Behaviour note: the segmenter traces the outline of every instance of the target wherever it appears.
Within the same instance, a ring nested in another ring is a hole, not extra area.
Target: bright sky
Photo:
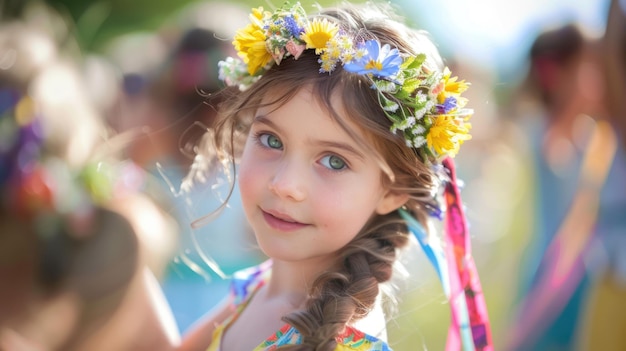
[[[519,65],[524,63],[525,56],[536,35],[544,28],[557,26],[571,20],[577,21],[585,28],[593,33],[602,35],[604,28],[610,0],[435,0],[392,0],[408,11],[406,16],[412,18],[431,33],[445,55],[453,53],[489,67],[494,67],[504,75],[511,74]]]

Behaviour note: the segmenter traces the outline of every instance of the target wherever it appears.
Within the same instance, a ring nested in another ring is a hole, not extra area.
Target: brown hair
[[[310,88],[320,104],[337,123],[362,146],[373,151],[386,175],[382,184],[393,191],[409,194],[409,201],[403,206],[424,224],[428,219],[427,209],[436,205],[434,196],[438,187],[438,179],[401,136],[390,132],[391,123],[380,106],[377,91],[371,88],[372,83],[367,76],[352,74],[338,67],[331,73],[319,73],[318,57],[313,50],[306,50],[297,60],[287,59],[269,69],[260,80],[243,92],[230,88],[222,92],[228,96],[220,106],[220,118],[209,135],[210,145],[204,151],[211,155],[200,155],[200,160],[229,160],[234,162],[240,153],[248,133],[254,112],[261,106],[279,107],[288,101],[303,87]],[[395,211],[386,215],[373,216],[355,238],[337,253],[336,270],[322,273],[311,287],[305,310],[288,314],[282,318],[297,329],[303,336],[303,344],[284,346],[285,350],[333,350],[336,345],[336,338],[346,325],[367,315],[379,294],[379,284],[390,280],[398,250],[408,244],[408,229],[396,210]],[[386,15],[387,10],[379,7],[358,7],[354,5],[346,5],[340,8],[325,10],[320,15],[338,24],[342,29],[361,39],[375,38],[383,44],[389,44],[405,54],[427,53],[427,64],[433,70],[441,70],[441,58],[424,33],[415,31]],[[366,136],[365,141],[349,128],[342,115],[361,127]],[[341,93],[342,111],[331,104],[331,95]],[[278,97],[267,102],[269,96]]]

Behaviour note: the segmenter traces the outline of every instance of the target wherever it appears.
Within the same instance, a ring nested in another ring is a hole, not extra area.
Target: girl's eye
[[[324,157],[323,157],[320,162],[322,165],[332,170],[342,170],[348,167],[345,161],[339,157],[334,155],[329,155]]]
[[[275,136],[271,134],[266,133],[259,135],[259,140],[261,144],[267,147],[274,149],[281,149],[283,146],[282,142]]]

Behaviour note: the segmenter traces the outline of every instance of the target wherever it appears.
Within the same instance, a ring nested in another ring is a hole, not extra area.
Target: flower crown
[[[338,25],[325,18],[308,18],[300,3],[292,5],[287,3],[273,13],[265,11],[260,7],[252,10],[250,17],[251,23],[236,32],[233,44],[240,58],[229,58],[219,63],[219,77],[229,86],[237,86],[243,91],[259,79],[274,64],[279,65],[282,60],[290,56],[297,60],[304,50],[313,49],[319,57],[320,73],[332,73],[340,64],[346,71],[369,77],[372,82],[372,88],[378,91],[379,102],[384,112],[392,123],[391,129],[393,133],[402,132],[408,146],[414,148],[424,161],[437,160],[450,156],[455,156],[463,142],[470,139],[469,130],[471,126],[467,121],[474,111],[463,108],[468,100],[460,96],[470,84],[456,79],[446,67],[442,73],[432,70],[425,66],[426,54],[412,55],[403,54],[388,44],[383,45],[377,40],[356,40]]]

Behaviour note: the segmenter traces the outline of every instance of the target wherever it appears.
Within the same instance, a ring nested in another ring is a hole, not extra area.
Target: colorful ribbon
[[[456,173],[452,159],[448,158],[443,161],[443,165],[448,172],[450,180],[445,187],[444,193],[446,201],[445,228],[445,250],[439,241],[429,236],[419,222],[405,210],[399,210],[401,216],[406,222],[409,229],[417,239],[428,258],[435,268],[442,284],[444,292],[449,300],[451,311],[451,320],[446,347],[446,351],[469,350],[493,351],[493,347],[487,310],[475,263],[471,255],[471,248],[467,224],[456,179]]]
[[[445,196],[447,209],[445,220],[446,245],[448,256],[448,262],[455,258],[456,270],[451,264],[449,267],[451,276],[458,275],[460,287],[464,293],[467,309],[469,314],[470,326],[476,350],[489,351],[493,349],[488,313],[479,277],[471,252],[471,244],[467,222],[462,203],[459,189],[457,185],[456,172],[452,158],[445,158],[442,165],[447,169],[450,180],[445,187]]]

